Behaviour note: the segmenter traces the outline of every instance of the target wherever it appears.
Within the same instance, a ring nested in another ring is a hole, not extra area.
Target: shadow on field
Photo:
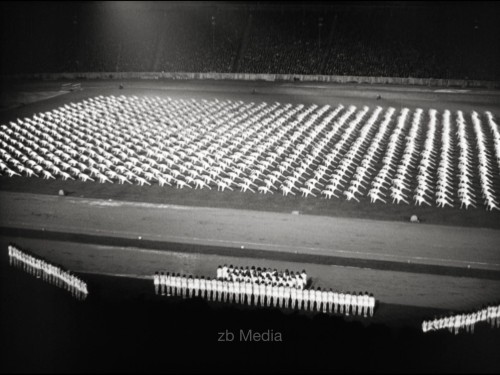
[[[339,318],[321,314],[312,317],[296,314],[286,315],[276,310],[261,310],[227,307],[214,307],[198,299],[192,300],[162,299],[143,293],[132,293],[139,283],[151,282],[95,276],[89,280],[89,297],[84,303],[75,300],[61,290],[43,283],[15,269],[3,266],[0,290],[1,333],[0,340],[2,347],[1,371],[30,372],[90,371],[149,372],[189,371],[250,372],[288,371],[299,372],[328,371],[350,371],[461,372],[498,372],[500,365],[497,350],[500,344],[499,332],[484,326],[478,326],[474,335],[454,335],[444,332],[425,335],[413,328],[392,330],[378,323],[366,327],[358,322],[346,322]],[[261,333],[261,341],[249,341],[248,334]]]

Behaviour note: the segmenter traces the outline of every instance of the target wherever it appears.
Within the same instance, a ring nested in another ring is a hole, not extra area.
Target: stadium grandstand
[[[258,3],[176,2],[156,4],[149,2],[118,4],[99,2],[88,4],[74,2],[64,5],[57,3],[33,4],[30,11],[22,11],[23,4],[2,5],[2,43],[8,53],[2,54],[1,74],[18,73],[64,72],[204,72],[370,76],[494,80],[500,80],[500,28],[495,11],[485,13],[484,9],[498,9],[498,5],[480,2],[454,4],[410,2],[397,6],[379,2],[350,5],[345,2],[326,4],[298,2],[291,5],[285,2]],[[15,43],[11,37],[15,33]]]
[[[224,372],[500,372],[500,21],[500,2],[346,1],[325,2],[257,1],[225,2],[79,1],[71,2],[0,2],[0,275],[0,372],[213,372],[214,368]]]

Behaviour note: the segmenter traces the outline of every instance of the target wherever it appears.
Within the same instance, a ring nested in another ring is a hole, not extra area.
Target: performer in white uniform
[[[155,272],[154,278],[153,276],[154,282],[155,293],[157,296],[159,292],[160,278],[159,273],[157,272]]]

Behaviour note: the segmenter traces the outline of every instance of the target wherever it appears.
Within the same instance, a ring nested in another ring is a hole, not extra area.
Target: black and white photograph
[[[0,2],[0,373],[385,373],[500,373],[500,1],[13,1]]]

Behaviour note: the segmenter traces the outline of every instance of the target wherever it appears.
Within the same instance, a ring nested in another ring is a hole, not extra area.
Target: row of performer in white
[[[218,280],[223,280],[235,282],[247,282],[256,283],[256,282],[267,285],[272,284],[282,284],[286,286],[300,289],[304,289],[307,284],[307,274],[304,269],[301,273],[287,270],[283,271],[279,271],[275,269],[256,267],[233,267],[233,265],[226,265],[218,266],[216,275]]]
[[[413,197],[416,205],[435,205],[439,207],[454,207],[457,196],[462,207],[476,206],[476,184],[471,183],[479,178],[482,199],[487,210],[499,210],[496,182],[500,165],[500,135],[492,114],[485,112],[491,136],[484,129],[484,123],[477,112],[472,113],[472,127],[468,125],[462,112],[458,110],[455,122],[447,109],[440,117],[435,109],[430,109],[427,116],[421,108],[412,112],[407,108],[402,108],[393,127],[394,108],[383,109],[338,105],[335,109],[329,106],[255,103],[163,99],[156,97],[100,96],[67,105],[49,112],[0,126],[0,173],[12,176],[37,176],[47,179],[61,178],[110,183],[171,186],[196,189],[240,190],[267,194],[277,192],[305,197],[345,198],[359,202],[361,196],[368,196],[373,204],[378,201],[409,204],[411,200],[411,185],[418,181]],[[461,181],[457,189],[455,182],[458,177]],[[494,150],[489,140],[493,136]],[[475,157],[474,142],[478,151]]]
[[[500,305],[491,305],[470,313],[465,313],[429,320],[424,320],[422,323],[422,331],[427,332],[447,329],[451,332],[458,334],[461,330],[465,329],[466,332],[470,333],[474,333],[474,325],[481,322],[488,322],[490,326],[500,328]]]
[[[51,284],[55,285],[64,289],[71,293],[73,297],[83,300],[87,297],[88,293],[87,284],[83,280],[58,266],[49,263],[44,260],[28,254],[12,245],[8,246],[9,261],[10,265],[18,267],[24,271]]]
[[[187,298],[199,297],[207,300],[228,303],[236,303],[248,305],[295,309],[345,315],[374,316],[375,298],[367,293],[353,293],[335,292],[331,290],[311,289],[302,289],[292,288],[282,285],[269,285],[247,282],[234,282],[200,277],[184,276],[160,272],[156,272],[153,278],[155,293],[159,295],[176,296]]]

